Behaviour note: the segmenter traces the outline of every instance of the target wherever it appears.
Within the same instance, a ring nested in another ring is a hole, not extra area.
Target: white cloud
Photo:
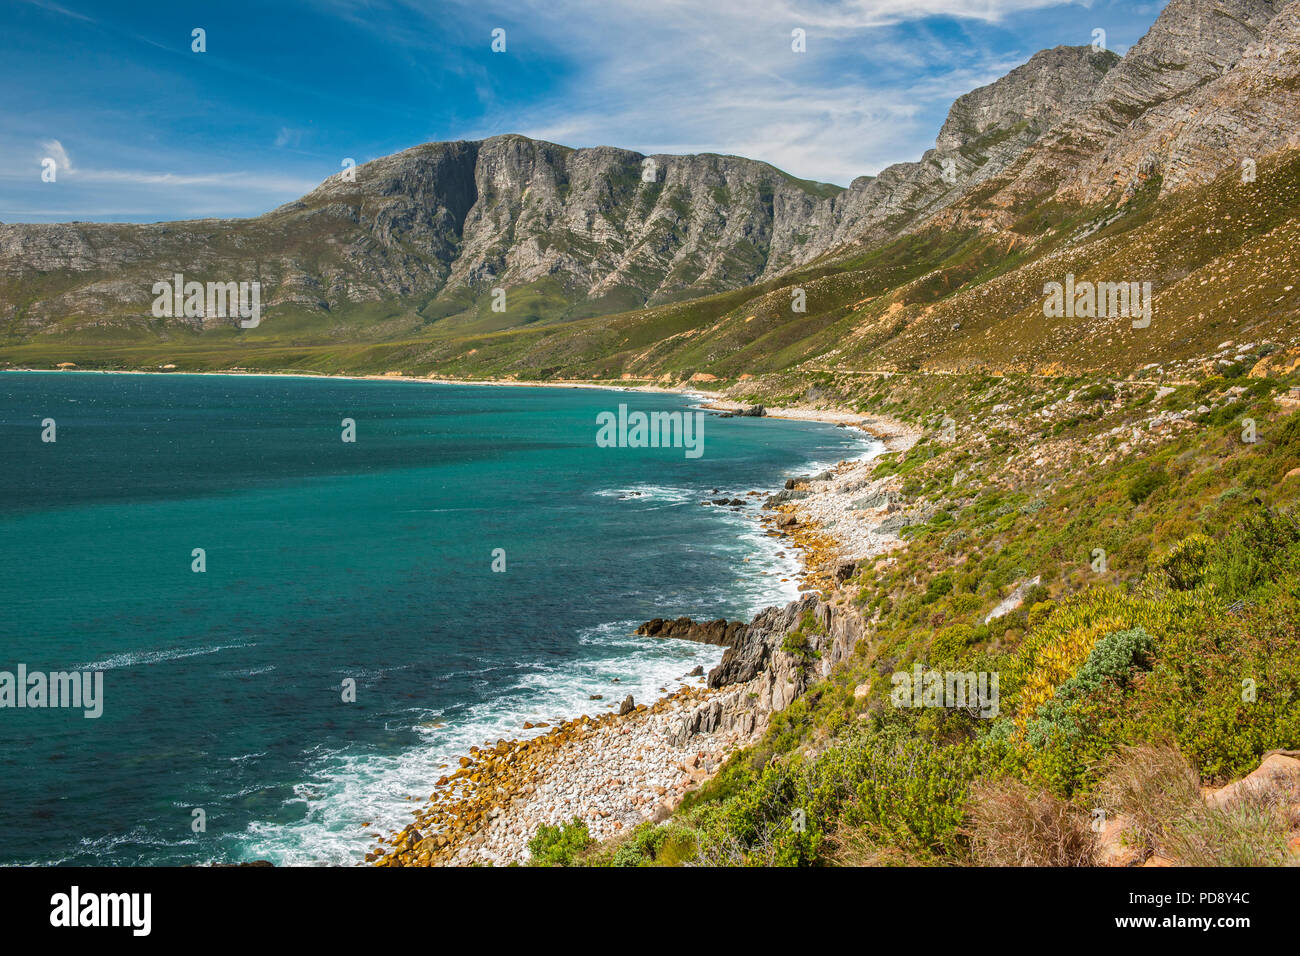
[[[915,160],[933,144],[937,123],[954,98],[1024,62],[1036,47],[1017,59],[991,55],[968,43],[956,53],[951,38],[941,39],[920,28],[911,32],[907,43],[895,43],[891,25],[938,15],[993,23],[1025,10],[1060,6],[1073,0],[856,0],[804,3],[787,0],[665,0],[651,5],[638,0],[610,0],[596,7],[581,0],[519,0],[502,15],[511,32],[513,55],[526,56],[531,45],[563,54],[577,76],[548,100],[522,113],[516,106],[493,108],[472,128],[455,134],[477,137],[512,131],[573,146],[614,145],[649,153],[722,152],[764,160],[798,176],[845,183],[895,162]],[[791,29],[807,30],[807,53],[791,51]]]
[[[240,187],[256,192],[301,194],[318,187],[319,181],[296,176],[247,171],[177,173],[166,171],[75,167],[69,153],[59,139],[41,141],[36,165],[29,167],[11,167],[0,170],[0,180],[26,180],[39,177],[40,161],[48,157],[56,161],[60,177],[79,184],[102,183],[112,184],[171,187],[217,186]]]
[[[42,161],[47,158],[54,159],[59,173],[70,173],[74,172],[71,159],[63,145],[57,138],[41,142],[40,146],[42,151],[41,156]]]
[[[140,185],[181,187],[198,186],[242,186],[259,191],[274,192],[294,191],[298,194],[314,189],[320,183],[300,178],[239,171],[222,173],[181,174],[166,172],[153,172],[130,170],[82,170],[79,176],[80,181]]]

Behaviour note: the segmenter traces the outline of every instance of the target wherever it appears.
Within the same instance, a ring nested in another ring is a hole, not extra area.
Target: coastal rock
[[[621,703],[618,712],[619,716],[625,716],[635,710],[635,705],[633,696],[629,694]]]
[[[870,495],[857,499],[848,506],[853,510],[872,510],[888,508],[901,502],[901,495],[896,491],[885,489]]]
[[[708,675],[708,687],[729,692],[710,698],[679,718],[668,734],[670,742],[681,747],[697,735],[727,732],[747,737],[762,730],[771,714],[785,709],[807,689],[811,682],[826,675],[832,666],[847,657],[866,630],[856,611],[847,611],[824,603],[813,593],[782,606],[765,609],[748,625],[738,642],[727,649],[721,662]],[[808,653],[795,655],[783,649],[788,634],[801,629]]]
[[[778,492],[774,495],[768,497],[763,506],[764,510],[770,510],[781,504],[786,502],[805,499],[810,495],[809,491],[802,489],[792,489],[788,488]]]
[[[813,594],[804,597],[781,608],[768,608],[758,614],[746,631],[744,640],[728,648],[719,664],[708,673],[708,687],[718,688],[733,684],[749,683],[759,677],[768,667],[773,650],[788,631],[794,628],[803,611],[812,608],[818,602]]]
[[[747,693],[743,688],[702,703],[684,715],[668,732],[668,742],[675,747],[684,747],[693,737],[725,731],[736,732],[747,738],[758,728],[759,715],[746,699]]]
[[[654,619],[639,626],[635,631],[636,635],[686,640],[718,646],[729,646],[736,642],[746,626],[744,622],[721,619],[702,622],[697,622],[687,616],[674,619]]]

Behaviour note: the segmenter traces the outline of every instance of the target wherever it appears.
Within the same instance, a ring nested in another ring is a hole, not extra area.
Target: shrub
[[[530,866],[570,866],[574,865],[576,855],[587,849],[595,842],[591,836],[585,822],[575,817],[571,823],[558,826],[541,825],[527,845],[531,855]]]
[[[1098,383],[1089,387],[1081,392],[1076,396],[1077,400],[1086,402],[1105,401],[1113,400],[1116,396],[1115,388],[1108,383]]]
[[[1229,600],[1245,596],[1265,581],[1278,576],[1280,572],[1295,568],[1300,550],[1300,526],[1292,514],[1267,508],[1261,508],[1249,513],[1235,525],[1213,553],[1204,575],[1222,597]]]
[[[813,650],[808,638],[810,634],[825,635],[825,627],[810,609],[805,611],[797,627],[786,634],[782,641],[781,650],[792,655],[805,665],[821,655]]]
[[[695,842],[693,834],[688,830],[676,824],[659,825],[647,822],[636,827],[623,842],[619,843],[612,856],[608,860],[608,865],[619,867],[631,867],[656,865],[669,866],[681,865],[689,861],[695,854]]]
[[[982,764],[978,747],[969,741],[940,746],[921,736],[897,736],[886,732],[829,751],[815,766],[813,789],[816,807],[831,799],[844,799],[840,819],[847,826],[863,826],[880,840],[921,852],[953,853],[961,844],[960,830],[969,783],[975,779]]]
[[[1168,477],[1163,471],[1156,468],[1152,468],[1140,473],[1132,479],[1127,490],[1127,497],[1135,505],[1141,504],[1156,490],[1168,482]]]
[[[967,650],[975,630],[968,624],[956,624],[943,629],[937,633],[931,644],[929,660],[933,665],[945,661],[956,661]]]
[[[1057,734],[1067,737],[1077,736],[1082,730],[1076,713],[1081,701],[1109,680],[1121,685],[1126,684],[1131,667],[1147,665],[1155,644],[1154,639],[1142,627],[1110,633],[1097,641],[1077,673],[1063,682],[1056,688],[1053,698],[1043,703],[1025,725],[1027,741],[1034,747],[1043,747]]]
[[[931,579],[922,598],[922,604],[931,604],[951,592],[954,582],[951,572],[944,572]]]
[[[1245,774],[1257,767],[1260,755],[1269,749],[1293,747],[1300,737],[1300,599],[1286,592],[1263,594],[1259,606],[1238,616],[1212,612],[1187,614],[1180,627],[1159,641],[1154,668],[1146,675],[1125,714],[1118,718],[1117,733],[1127,740],[1153,739],[1167,733],[1206,779],[1225,779]]]
[[[1177,590],[1190,590],[1200,584],[1204,579],[1212,542],[1208,537],[1202,534],[1194,534],[1182,540],[1156,563],[1155,570],[1164,576],[1165,582],[1171,587]]]

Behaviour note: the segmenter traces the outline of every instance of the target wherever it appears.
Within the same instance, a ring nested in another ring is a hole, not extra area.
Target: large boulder
[[[1220,789],[1206,794],[1205,798],[1208,805],[1220,809],[1227,809],[1244,801],[1273,799],[1283,804],[1300,806],[1300,759],[1277,752],[1266,756],[1257,769],[1242,779],[1229,784]]]

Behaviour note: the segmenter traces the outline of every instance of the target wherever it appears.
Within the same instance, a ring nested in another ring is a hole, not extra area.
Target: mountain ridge
[[[1300,0],[1172,0],[1125,58],[1087,47],[1055,47],[955,101],[931,151],[844,188],[800,181],[764,163],[714,154],[653,157],[611,147],[574,149],[514,135],[420,146],[359,166],[357,183],[340,175],[256,220],[123,225],[0,226],[0,362],[86,365],[377,371],[480,377],[676,380],[698,376],[731,381],[768,373],[814,375],[832,367],[881,374],[906,368],[1020,370],[1072,367],[1121,370],[1195,360],[1239,326],[1264,328],[1286,349],[1299,307],[1285,252],[1298,226],[1295,114],[1300,113]],[[203,280],[216,271],[221,278],[261,278],[268,320],[248,331],[221,319],[155,321],[146,314],[151,283],[179,272]],[[1151,281],[1161,334],[1138,336],[1111,319],[1044,317],[1040,290],[1068,273],[1104,281]],[[1215,291],[1236,281],[1234,299]],[[506,311],[490,308],[499,289]]]
[[[268,307],[294,305],[320,313],[405,297],[425,297],[423,319],[434,323],[455,315],[480,329],[627,310],[739,288],[784,274],[870,233],[881,237],[950,202],[963,189],[1004,166],[1072,108],[1087,100],[1092,86],[1118,58],[1082,47],[1060,47],[1037,54],[1008,75],[957,100],[933,148],[917,163],[895,165],[846,189],[798,179],[764,162],[720,154],[646,155],[609,146],[575,149],[511,134],[481,140],[425,144],[379,159],[330,178],[302,197],[251,220],[199,220],[141,225],[67,224],[0,226],[0,316],[12,335],[58,331],[56,324],[100,323],[93,307],[111,304],[119,326],[138,327],[149,299],[120,276],[125,266],[170,276],[174,271],[232,273],[255,263]],[[493,288],[522,288],[521,307],[507,301],[507,319],[493,320],[482,298]],[[951,160],[951,182],[945,180],[942,160]]]

